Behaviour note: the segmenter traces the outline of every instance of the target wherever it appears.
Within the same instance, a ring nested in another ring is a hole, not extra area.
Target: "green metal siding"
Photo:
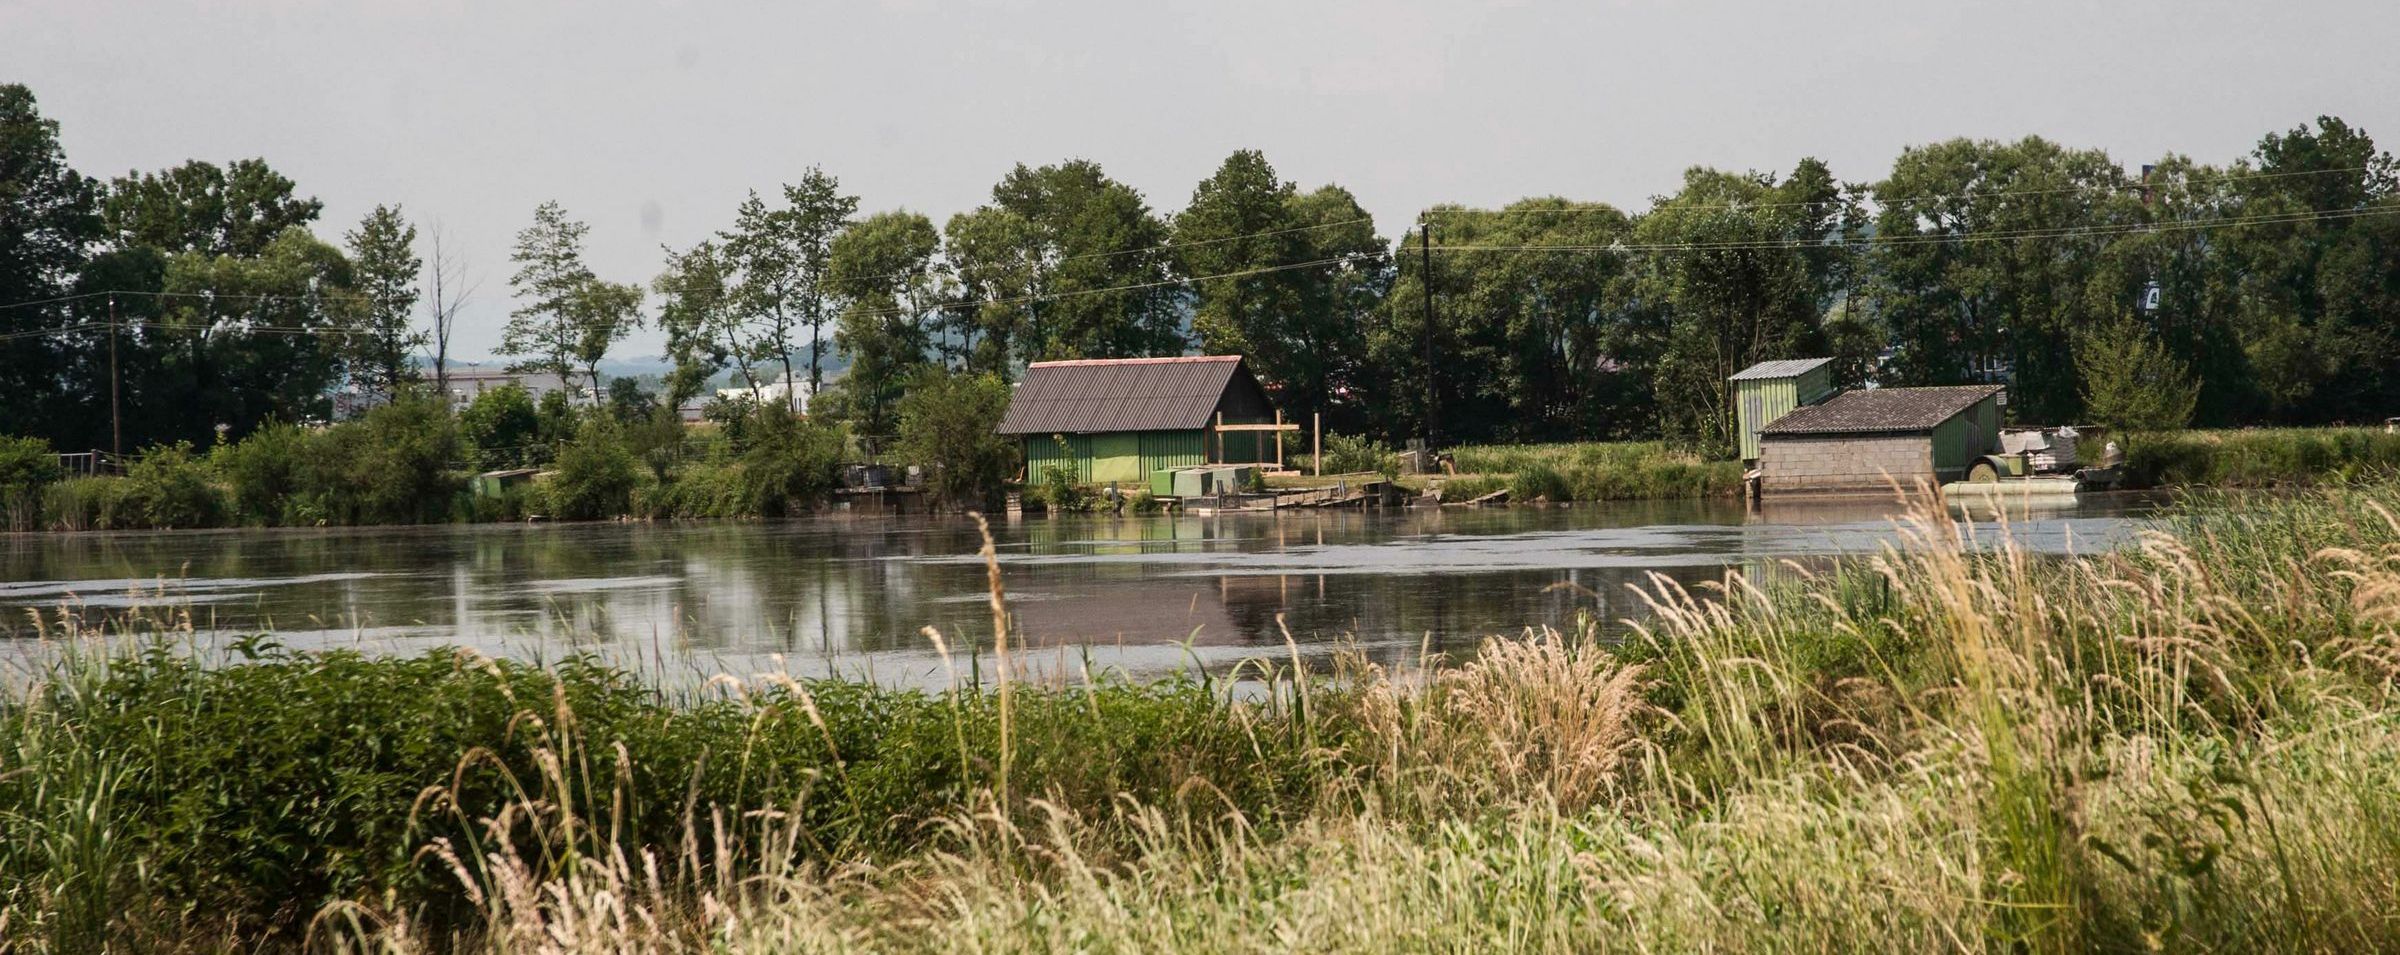
[[[1026,479],[1030,483],[1041,484],[1050,468],[1057,467],[1065,469],[1073,481],[1080,484],[1090,482],[1092,452],[1090,435],[1063,435],[1059,436],[1027,435],[1025,440]]]
[[[1740,459],[1755,460],[1759,457],[1758,433],[1761,429],[1800,406],[1818,403],[1833,393],[1830,365],[1821,365],[1793,377],[1736,380],[1736,404]]]
[[[1024,440],[1027,482],[1040,483],[1050,467],[1065,468],[1077,484],[1104,484],[1112,482],[1129,486],[1145,485],[1156,470],[1203,465],[1206,461],[1203,431],[1131,432],[1055,435],[1027,435]]]
[[[1997,400],[1996,396],[1986,398],[1965,411],[1946,420],[1936,427],[1933,434],[1933,462],[1937,473],[1948,477],[1950,472],[1963,473],[1976,457],[1996,451],[1999,413]]]
[[[1139,433],[1140,464],[1144,474],[1166,469],[1200,466],[1206,463],[1205,439],[1203,431],[1159,431]]]

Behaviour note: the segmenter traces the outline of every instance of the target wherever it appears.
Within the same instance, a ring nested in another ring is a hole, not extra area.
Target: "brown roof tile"
[[[1762,436],[1787,435],[1928,431],[2004,388],[1997,385],[1975,385],[1857,390],[1846,392],[1824,402],[1794,410],[1759,430]]]

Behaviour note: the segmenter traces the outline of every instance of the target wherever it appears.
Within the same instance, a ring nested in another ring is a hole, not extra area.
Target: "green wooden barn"
[[[1027,368],[996,431],[1022,439],[1027,480],[1039,482],[1052,466],[1066,470],[1077,483],[1147,486],[1157,471],[1221,464],[1268,464],[1282,461],[1281,434],[1287,430],[1269,396],[1239,355],[1037,362]]]

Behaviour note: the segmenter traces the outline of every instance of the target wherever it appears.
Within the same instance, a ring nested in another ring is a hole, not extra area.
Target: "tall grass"
[[[2400,733],[2400,488],[2360,485],[2276,500],[2213,499],[2123,550],[2063,558],[2028,555],[2009,535],[1917,513],[1888,548],[1828,572],[1644,588],[1654,613],[1626,644],[1604,647],[1581,625],[1492,640],[1464,659],[1390,668],[1352,657],[1326,675],[1265,662],[1244,667],[1245,694],[1216,683],[1037,685],[915,693],[777,678],[726,679],[709,694],[669,697],[586,663],[539,668],[449,656],[381,661],[270,650],[205,668],[169,652],[70,654],[9,706],[0,789],[0,918],[28,950],[298,943],[354,952],[840,951],[2383,950],[2400,948]]]
[[[1712,460],[1656,442],[1618,442],[1467,446],[1454,449],[1453,456],[1461,477],[1445,483],[1444,499],[1465,499],[1506,488],[1514,500],[1582,501],[1697,498],[1735,495],[1740,489],[1741,468],[1738,462]]]
[[[2284,428],[2131,435],[2123,439],[2126,450],[2126,478],[2137,486],[2263,487],[2322,484],[2386,477],[2400,472],[2400,434],[2390,434],[2379,428]]]

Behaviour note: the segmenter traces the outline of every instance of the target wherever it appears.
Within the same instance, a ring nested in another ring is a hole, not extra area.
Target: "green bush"
[[[512,383],[480,394],[458,414],[460,435],[470,451],[475,468],[485,471],[531,466],[533,461],[547,461],[547,449],[539,445],[541,420],[532,399],[524,389]]]
[[[1019,467],[1018,441],[998,434],[996,429],[1009,403],[1011,388],[996,376],[935,374],[923,378],[898,401],[899,437],[895,452],[904,460],[922,467],[927,492],[940,501],[967,506],[988,506]]]
[[[1398,455],[1385,444],[1363,437],[1338,434],[1327,434],[1324,439],[1324,471],[1329,474],[1372,472],[1380,473],[1388,479],[1396,478],[1399,471]]]
[[[44,496],[47,488],[65,477],[49,441],[40,438],[0,436],[0,530],[31,530],[41,524]]]
[[[376,408],[359,421],[330,428],[316,437],[306,473],[305,523],[321,520],[344,525],[421,523],[446,519],[462,486],[450,463],[461,454],[457,426],[441,403],[428,399],[406,399]]]
[[[2135,487],[2205,486],[2222,487],[2265,487],[2346,482],[2400,473],[2400,436],[2369,428],[2295,428],[2234,431],[2195,431],[2129,434],[2116,437],[2126,456],[2125,481]],[[2098,450],[2087,445],[2083,456],[2096,460]]]
[[[237,443],[216,448],[211,454],[212,462],[229,484],[233,509],[238,519],[257,524],[306,523],[296,512],[305,509],[304,498],[311,473],[319,469],[312,453],[312,434],[298,426],[270,421]]]
[[[778,404],[756,409],[749,424],[750,445],[740,463],[747,513],[763,517],[779,517],[805,510],[825,500],[838,485],[845,437],[839,428],[792,415]]]
[[[680,844],[687,818],[772,806],[800,814],[808,836],[795,850],[828,860],[888,857],[942,837],[923,821],[969,808],[972,792],[995,785],[1000,724],[995,698],[980,692],[940,695],[844,682],[807,683],[805,706],[791,688],[760,687],[745,704],[714,697],[670,700],[629,673],[577,658],[543,669],[511,662],[475,663],[443,650],[412,658],[371,658],[345,651],[306,655],[245,641],[230,664],[205,666],[163,649],[53,674],[38,697],[11,704],[0,737],[14,772],[0,774],[0,900],[21,898],[54,876],[56,859],[10,847],[42,845],[86,806],[55,795],[98,770],[85,758],[103,756],[118,785],[98,821],[123,867],[100,874],[142,880],[122,889],[253,934],[269,926],[297,932],[329,900],[372,899],[452,925],[471,917],[458,878],[424,847],[441,838],[464,851],[491,846],[479,821],[498,816],[522,791],[616,827],[593,838],[632,850]],[[1188,778],[1210,779],[1212,804],[1270,820],[1280,795],[1309,784],[1295,735],[1242,715],[1198,684],[1179,681],[1137,686],[1103,681],[1084,689],[1019,689],[1011,729],[1014,787],[1066,806],[1102,811],[1127,796],[1158,806],[1185,796]],[[540,749],[572,754],[572,792],[546,786]]]
[[[186,441],[151,448],[133,461],[124,479],[128,483],[123,503],[139,526],[155,528],[200,528],[221,525],[229,507],[215,480],[216,476],[203,458]]]
[[[638,481],[637,462],[616,429],[596,417],[586,423],[579,435],[560,450],[547,490],[551,515],[562,519],[587,520],[625,515],[631,510],[633,489]]]

